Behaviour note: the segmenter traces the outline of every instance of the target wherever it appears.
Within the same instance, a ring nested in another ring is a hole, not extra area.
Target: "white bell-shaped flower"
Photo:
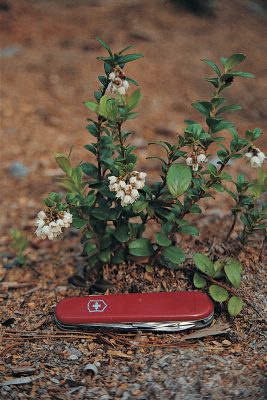
[[[186,163],[188,166],[192,166],[193,162],[193,158],[191,157],[187,157],[186,159]]]
[[[202,153],[198,155],[197,158],[197,162],[199,163],[203,163],[208,161],[208,160],[205,154],[203,153]]]
[[[250,163],[253,168],[257,168],[261,167],[262,163],[261,158],[260,160],[258,156],[254,156],[250,159]]]

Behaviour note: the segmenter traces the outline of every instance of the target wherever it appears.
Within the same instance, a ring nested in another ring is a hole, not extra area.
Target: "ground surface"
[[[266,364],[266,330],[263,313],[266,308],[266,263],[258,261],[259,245],[240,248],[234,238],[230,245],[224,243],[225,233],[231,222],[228,217],[231,204],[220,197],[216,204],[206,203],[206,212],[197,223],[202,232],[200,240],[184,239],[183,246],[188,253],[201,251],[212,254],[238,256],[245,267],[244,281],[240,293],[254,304],[261,314],[247,306],[240,317],[233,321],[220,310],[216,310],[216,323],[229,324],[230,330],[223,335],[192,338],[182,335],[115,335],[68,333],[60,332],[53,323],[52,312],[57,301],[69,295],[85,294],[97,278],[92,274],[83,288],[69,284],[68,278],[82,269],[84,264],[77,234],[71,231],[56,242],[48,243],[32,239],[34,217],[47,193],[56,187],[55,178],[58,173],[52,155],[54,151],[66,152],[74,143],[73,162],[87,157],[82,148],[88,138],[84,129],[87,112],[82,105],[97,87],[96,77],[101,71],[95,56],[104,54],[94,39],[98,34],[117,50],[131,43],[146,57],[129,67],[128,73],[140,82],[145,96],[139,119],[130,126],[136,131],[133,143],[139,147],[140,170],[146,170],[151,180],[158,167],[156,163],[146,161],[148,141],[152,139],[175,140],[176,131],[182,130],[184,118],[197,118],[189,103],[208,96],[207,84],[201,78],[210,72],[200,59],[213,58],[242,51],[249,56],[244,68],[257,76],[257,80],[238,81],[229,95],[229,101],[241,104],[244,110],[234,117],[240,131],[257,126],[265,128],[267,111],[266,95],[267,81],[264,42],[266,35],[266,14],[260,5],[247,1],[219,1],[213,15],[203,17],[175,7],[168,1],[52,1],[0,0],[1,35],[1,86],[2,108],[1,131],[1,196],[0,279],[1,325],[0,348],[0,398],[7,399],[198,399],[264,399],[264,372]],[[184,273],[161,270],[146,272],[144,268],[121,266],[120,270],[106,269],[104,278],[113,284],[109,291],[126,292],[192,289]],[[5,269],[13,261],[8,230],[12,227],[22,228],[31,240],[28,257],[30,266]],[[14,162],[23,163],[25,177],[14,178]],[[247,168],[236,163],[236,171],[249,172]],[[100,282],[102,290],[106,283]]]

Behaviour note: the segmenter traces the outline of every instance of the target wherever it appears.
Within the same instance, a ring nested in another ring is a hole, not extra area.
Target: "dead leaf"
[[[225,323],[227,324],[217,324],[211,327],[203,329],[200,330],[184,336],[180,339],[183,341],[184,340],[197,339],[209,336],[213,336],[218,335],[225,334],[229,332],[230,328],[229,324]]]
[[[128,359],[133,358],[127,354],[122,352],[123,351],[113,350],[108,350],[107,353],[108,354],[113,357],[117,357],[126,358]]]

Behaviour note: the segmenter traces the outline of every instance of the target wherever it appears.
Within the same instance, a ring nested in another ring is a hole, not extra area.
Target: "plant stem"
[[[122,158],[125,158],[125,153],[124,142],[122,136],[121,125],[122,127],[122,122],[119,122],[117,123],[118,135],[121,148],[121,154]]]
[[[101,161],[100,156],[101,158],[100,144],[102,128],[102,121],[100,116],[98,117],[97,132],[97,155],[96,153],[97,159],[97,164],[98,176],[98,180],[101,181],[102,179],[102,174]]]
[[[101,138],[102,128],[103,116],[102,118],[99,114],[98,119],[98,123],[96,124],[97,128],[97,150],[96,148],[97,153],[96,155],[97,161],[98,179],[100,181],[101,181],[103,177],[102,174],[101,159],[100,161],[101,153],[101,149],[100,142]],[[102,90],[102,97],[104,96],[108,86],[109,82],[107,79],[107,83],[104,86]]]
[[[228,241],[233,231],[236,224],[237,220],[238,213],[236,213],[235,212],[234,217],[232,224],[228,233],[226,237],[226,241]]]
[[[201,273],[205,279],[212,283],[225,289],[226,290],[234,296],[240,297],[243,301],[255,311],[261,318],[265,318],[258,309],[251,301],[252,300],[245,298],[243,295],[242,297],[233,289],[227,285],[218,281],[207,275],[201,271]],[[181,269],[191,272],[194,268],[186,266],[187,267],[181,267]]]
[[[241,297],[236,291],[225,284],[222,283],[217,281],[211,277],[203,273],[202,273],[205,278],[206,279],[212,283],[223,288],[233,295],[239,297],[249,306],[254,309],[254,311],[263,318],[265,318],[264,317],[255,305],[248,299],[244,297]]]

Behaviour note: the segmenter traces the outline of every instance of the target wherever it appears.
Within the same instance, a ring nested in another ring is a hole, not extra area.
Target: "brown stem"
[[[249,306],[262,318],[264,318],[264,317],[254,304],[248,299],[244,297],[241,297],[236,291],[225,284],[220,282],[219,282],[211,277],[203,273],[202,273],[205,278],[206,279],[211,282],[218,286],[219,286],[225,289],[233,295],[239,297]]]
[[[125,151],[124,144],[122,136],[121,128],[122,124],[122,122],[120,122],[117,124],[118,132],[119,140],[121,148],[121,154],[124,159],[125,157]]]
[[[101,126],[102,128],[102,120],[100,116],[98,117],[97,132],[97,155],[96,153],[97,159],[97,164],[98,176],[98,180],[101,181],[102,177],[102,172],[101,163],[100,156],[101,158],[100,149],[101,131],[102,131]]]
[[[237,215],[239,214],[235,213],[234,216],[234,218],[231,226],[226,237],[226,241],[228,241],[233,231],[237,221]]]
[[[100,156],[101,158],[100,149],[100,142],[102,130],[102,125],[103,119],[99,114],[98,118],[97,131],[97,150],[96,148],[97,153],[96,155],[97,161],[98,179],[100,182],[102,179],[102,172],[101,163]],[[106,84],[103,88],[102,91],[102,97],[104,96],[108,86],[108,80]]]
[[[265,318],[258,309],[251,301],[251,300],[239,295],[236,291],[227,285],[218,281],[211,277],[207,275],[201,271],[201,273],[205,279],[209,281],[214,284],[223,288],[233,295],[239,297],[249,306],[262,318]],[[179,269],[185,270],[191,272],[194,268],[186,266],[184,267],[180,267]]]

